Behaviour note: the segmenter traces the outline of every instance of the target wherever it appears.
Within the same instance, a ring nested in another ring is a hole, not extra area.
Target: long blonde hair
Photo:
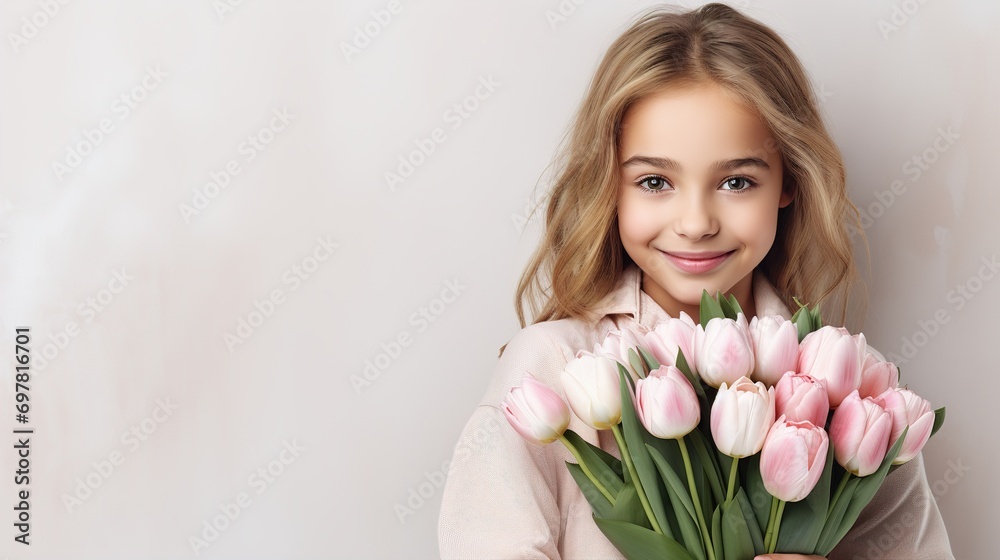
[[[725,4],[712,3],[690,11],[679,11],[673,6],[658,6],[640,13],[623,34],[610,46],[599,66],[559,153],[560,170],[545,201],[545,233],[520,278],[514,302],[522,329],[526,324],[524,306],[528,306],[536,322],[572,317],[594,321],[587,311],[613,290],[630,261],[618,234],[617,197],[620,179],[619,160],[620,122],[631,104],[666,87],[711,81],[758,114],[773,135],[785,168],[784,185],[795,195],[792,204],[779,210],[775,244],[759,266],[792,311],[797,309],[793,296],[803,303],[821,303],[826,321],[845,323],[850,292],[858,279],[849,227],[855,231],[868,250],[858,211],[847,196],[845,171],[840,151],[824,126],[807,75],[793,52],[773,30]],[[831,300],[840,317],[830,316]]]

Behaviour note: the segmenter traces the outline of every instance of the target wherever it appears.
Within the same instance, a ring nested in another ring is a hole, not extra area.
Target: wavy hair
[[[526,326],[525,307],[529,308],[535,323],[572,317],[593,322],[589,310],[614,289],[631,260],[619,238],[617,218],[620,124],[630,106],[645,96],[670,87],[712,82],[759,116],[772,135],[783,160],[783,185],[795,195],[791,204],[779,210],[775,242],[759,267],[791,310],[799,308],[792,297],[809,304],[821,303],[823,310],[839,309],[839,324],[847,320],[850,291],[860,282],[854,259],[852,233],[859,236],[869,252],[857,209],[848,198],[842,154],[824,126],[806,71],[788,45],[770,28],[726,5],[713,3],[682,12],[675,6],[659,6],[642,11],[606,51],[562,144],[555,162],[557,169],[551,190],[541,202],[546,207],[544,232],[520,279],[513,302],[522,328]]]

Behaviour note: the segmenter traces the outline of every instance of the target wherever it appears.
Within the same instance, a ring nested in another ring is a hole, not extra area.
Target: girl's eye
[[[655,193],[663,191],[667,185],[667,184],[664,178],[654,175],[643,177],[636,182],[642,192]]]
[[[736,176],[725,180],[723,184],[724,190],[727,190],[740,193],[748,191],[752,189],[756,186],[756,182],[749,178],[744,176]]]

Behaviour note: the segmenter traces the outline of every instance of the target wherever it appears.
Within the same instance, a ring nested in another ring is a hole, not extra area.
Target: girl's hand
[[[785,554],[771,553],[773,554],[768,554],[756,556],[754,560],[826,560],[826,558],[821,556],[815,555]]]

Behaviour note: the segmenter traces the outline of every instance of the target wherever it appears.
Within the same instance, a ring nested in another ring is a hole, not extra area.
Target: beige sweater
[[[468,559],[624,559],[594,524],[591,509],[564,464],[575,460],[560,442],[541,447],[524,441],[508,424],[499,406],[511,387],[521,385],[521,377],[527,370],[565,397],[559,378],[566,363],[581,349],[591,350],[611,330],[636,323],[651,327],[668,316],[641,288],[642,271],[634,265],[626,270],[619,285],[598,305],[600,319],[595,325],[572,319],[537,323],[520,331],[509,343],[499,361],[488,390],[468,422],[456,446],[443,493],[438,529],[441,558]],[[836,560],[953,560],[946,529],[927,480],[921,455],[891,473],[850,532],[829,557]],[[768,280],[756,271],[752,280],[757,315],[792,316]],[[618,457],[619,453],[610,431],[596,432],[573,415],[570,426],[581,437]]]

